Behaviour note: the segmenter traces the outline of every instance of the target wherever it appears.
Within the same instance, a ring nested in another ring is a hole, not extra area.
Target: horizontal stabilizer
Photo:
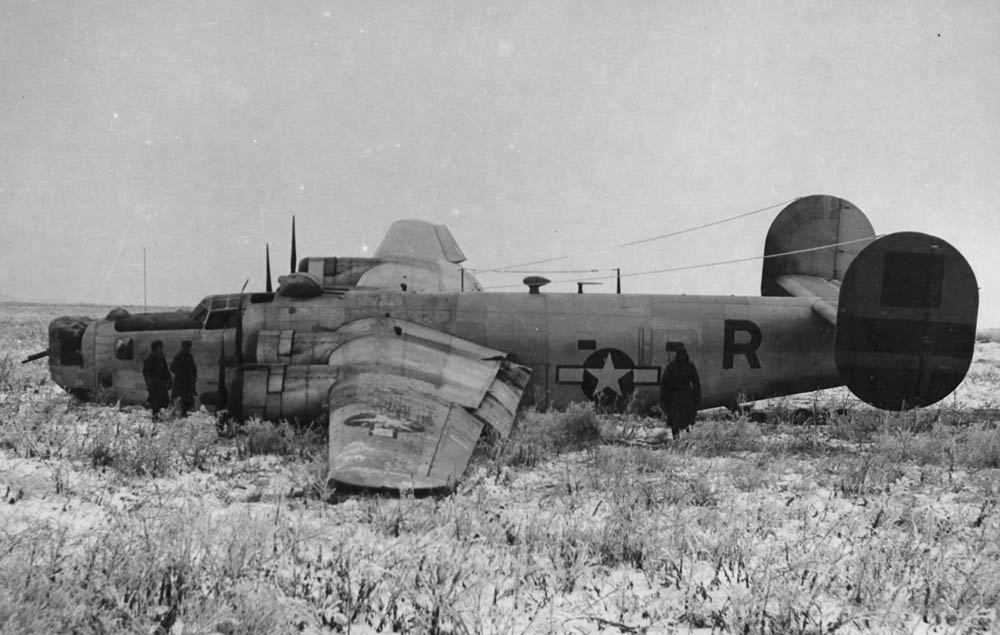
[[[841,284],[839,280],[827,280],[816,276],[798,275],[781,275],[774,281],[789,295],[794,297],[813,298],[812,308],[814,312],[832,325],[836,325],[837,307]]]

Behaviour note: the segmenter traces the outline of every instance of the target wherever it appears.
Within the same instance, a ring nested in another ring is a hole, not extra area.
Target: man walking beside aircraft
[[[197,377],[197,367],[191,352],[192,344],[191,340],[183,340],[181,344],[181,349],[174,357],[170,365],[170,371],[174,374],[173,389],[171,396],[180,416],[184,417],[193,406],[195,397]]]
[[[661,409],[665,413],[668,424],[674,437],[694,423],[697,407],[701,398],[701,388],[696,366],[690,361],[686,348],[681,348],[676,351],[676,358],[668,364],[664,371],[660,386]]]
[[[151,345],[151,354],[146,357],[143,364],[143,375],[148,393],[148,398],[147,402],[152,411],[152,417],[154,421],[159,420],[159,411],[170,404],[169,391],[172,381],[171,374],[164,355],[163,344],[162,340],[154,340]]]

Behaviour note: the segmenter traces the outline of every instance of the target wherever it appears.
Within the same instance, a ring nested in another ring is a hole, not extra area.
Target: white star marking
[[[605,389],[609,389],[622,397],[619,381],[619,379],[633,370],[629,368],[616,368],[613,363],[610,352],[605,359],[604,366],[598,369],[592,368],[584,369],[598,380],[593,392],[594,397],[599,396]]]

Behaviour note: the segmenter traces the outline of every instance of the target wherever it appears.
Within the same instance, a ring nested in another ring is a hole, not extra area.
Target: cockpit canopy
[[[274,298],[274,293],[253,293],[247,294],[233,293],[207,296],[196,305],[189,314],[190,318],[202,324],[204,328],[209,330],[233,327],[238,317],[241,298],[245,301],[253,304],[271,302]]]

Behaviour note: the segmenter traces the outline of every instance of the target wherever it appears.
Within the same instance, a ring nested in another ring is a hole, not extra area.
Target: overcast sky
[[[565,254],[576,256],[538,269],[620,268],[629,273],[760,255],[774,210],[698,232],[626,249],[607,248],[816,193],[840,195],[864,210],[878,233],[907,229],[937,234],[966,254],[982,287],[979,326],[1000,326],[1000,213],[1000,2],[548,2],[49,2],[4,2],[0,16],[0,299],[142,304],[144,246],[147,252],[149,304],[192,305],[205,294],[237,291],[248,276],[251,288],[263,289],[264,243],[271,242],[275,273],[287,269],[290,215],[297,215],[300,255],[370,256],[391,222],[404,217],[447,223],[475,269],[486,269]],[[760,262],[625,279],[625,292],[759,294]],[[483,274],[484,286],[516,285],[522,276]]]

